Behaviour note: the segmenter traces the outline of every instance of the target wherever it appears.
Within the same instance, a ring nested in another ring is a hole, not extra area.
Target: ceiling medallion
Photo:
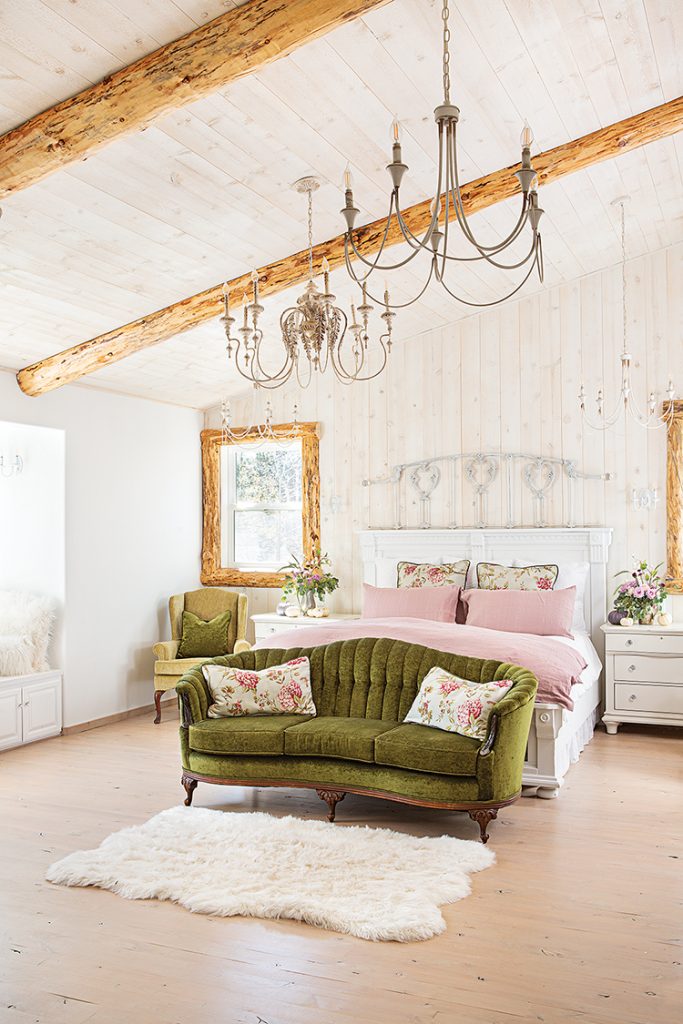
[[[373,379],[385,369],[392,342],[392,322],[395,314],[390,307],[389,292],[385,291],[381,316],[385,328],[375,347],[371,346],[370,315],[375,307],[368,302],[366,286],[360,285],[362,300],[358,306],[351,305],[351,323],[343,309],[335,305],[336,296],[330,292],[329,263],[324,257],[321,264],[323,291],[316,285],[313,255],[313,194],[319,187],[318,179],[309,176],[296,181],[293,187],[299,194],[307,196],[308,220],[308,283],[294,306],[287,309],[280,316],[281,341],[284,349],[279,367],[272,372],[266,369],[262,351],[263,334],[258,324],[264,309],[259,300],[259,279],[257,271],[252,272],[253,298],[251,303],[242,295],[243,325],[234,331],[235,318],[230,314],[230,297],[228,285],[224,285],[224,314],[221,318],[227,341],[226,349],[229,361],[234,357],[236,367],[241,376],[257,387],[272,389],[285,385],[291,380],[303,388],[308,386],[316,373],[324,373],[330,367],[339,381],[346,384]]]
[[[541,282],[543,278],[542,246],[538,227],[543,211],[538,205],[537,176],[531,164],[530,149],[534,136],[526,121],[520,137],[522,151],[521,168],[515,172],[522,189],[522,206],[517,221],[507,237],[492,245],[487,245],[476,239],[466,216],[458,176],[457,129],[460,111],[450,100],[450,37],[448,0],[443,0],[441,15],[443,47],[442,63],[443,101],[434,111],[438,134],[438,165],[436,186],[429,224],[421,237],[416,236],[406,222],[400,206],[400,186],[408,167],[403,161],[400,124],[396,118],[392,124],[392,160],[387,166],[392,182],[389,210],[379,252],[371,259],[364,257],[354,238],[354,225],[359,212],[354,203],[352,174],[348,163],[344,176],[345,205],[341,212],[346,222],[345,255],[347,270],[352,279],[360,284],[367,281],[375,270],[386,273],[405,266],[425,252],[429,259],[429,273],[423,286],[415,297],[393,308],[401,308],[412,304],[422,296],[433,279],[439,282],[450,296],[465,305],[482,308],[497,305],[518,292],[536,267]],[[488,302],[474,302],[458,295],[447,281],[452,264],[484,261],[499,269],[515,270],[529,265],[521,280],[502,297]],[[411,250],[406,259],[382,265],[380,261],[387,239],[390,223],[395,215],[403,240]],[[527,223],[531,229],[531,243],[526,255],[507,263],[497,258],[519,238]],[[472,253],[464,256],[449,253],[451,226],[458,228]],[[360,263],[358,274],[351,260]]]
[[[674,402],[675,392],[671,378],[668,381],[665,406],[661,414],[657,414],[657,399],[654,389],[649,392],[646,411],[641,409],[634,398],[631,375],[632,371],[632,357],[628,350],[627,341],[627,322],[626,252],[625,239],[625,206],[630,197],[623,196],[613,200],[612,205],[620,206],[621,234],[621,276],[622,298],[622,348],[620,357],[621,371],[621,382],[618,396],[611,412],[605,414],[604,385],[598,388],[596,394],[596,420],[587,414],[585,402],[586,398],[584,386],[581,382],[578,398],[582,417],[587,424],[594,429],[605,430],[615,425],[620,418],[623,410],[625,416],[629,415],[640,426],[647,429],[656,429],[668,426],[672,421],[675,410]]]

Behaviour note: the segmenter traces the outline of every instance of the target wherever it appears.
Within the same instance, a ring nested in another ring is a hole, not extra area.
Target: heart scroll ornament
[[[414,468],[410,475],[410,482],[417,492],[420,500],[428,500],[433,492],[440,482],[441,476],[440,470],[434,465],[427,462],[419,465]]]
[[[467,463],[465,472],[468,480],[472,485],[476,493],[481,496],[485,494],[495,479],[498,471],[498,466],[496,461],[487,455],[478,454]]]

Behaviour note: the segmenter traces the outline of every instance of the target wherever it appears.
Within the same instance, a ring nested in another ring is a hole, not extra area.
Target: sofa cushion
[[[396,728],[397,723],[370,719],[358,718],[319,717],[304,723],[288,728],[285,734],[285,753],[289,755],[320,756],[374,763],[375,738],[382,734]]]
[[[480,741],[454,733],[447,732],[416,724],[403,724],[377,737],[375,745],[375,762],[379,764],[426,772],[459,776],[476,776],[477,758],[481,745]]]
[[[275,716],[249,716],[237,718],[204,720],[189,727],[189,749],[204,753],[237,755],[244,754],[272,755],[284,753],[284,736],[287,728],[302,721],[302,715],[279,715]]]
[[[155,662],[155,675],[174,675],[180,677],[196,666],[202,665],[207,659],[205,658],[188,658],[184,659],[177,659],[169,661],[163,660],[159,660]]]

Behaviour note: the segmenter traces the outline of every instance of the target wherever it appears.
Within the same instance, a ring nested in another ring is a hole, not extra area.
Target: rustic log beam
[[[17,377],[20,387],[26,394],[35,396],[79,379],[103,367],[219,316],[222,310],[222,283],[107,333],[67,349],[19,371]],[[549,183],[574,172],[676,133],[683,128],[683,98],[679,98],[533,157],[541,184]],[[462,186],[461,192],[466,212],[472,214],[513,196],[520,188],[514,173],[519,164],[493,172]],[[308,273],[308,252],[303,250],[259,269],[261,296],[272,295],[305,280]],[[356,233],[360,247],[366,255],[378,251],[385,225],[384,219],[360,227]],[[344,236],[340,235],[316,246],[313,253],[316,265],[325,255],[333,268],[344,263]],[[416,235],[423,231],[430,218],[429,200],[406,209],[404,219]],[[237,295],[250,290],[250,273],[229,281],[231,291]],[[388,233],[388,244],[397,244],[403,239],[394,217]]]
[[[0,137],[0,198],[8,196],[89,155],[122,136],[142,130],[163,115],[207,95],[283,56],[374,8],[383,5],[389,0],[250,0],[111,75],[95,85],[45,111]]]

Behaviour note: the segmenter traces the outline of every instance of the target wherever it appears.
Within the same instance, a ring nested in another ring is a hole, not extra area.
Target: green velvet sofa
[[[537,685],[536,677],[526,669],[501,662],[464,657],[390,639],[361,638],[310,648],[256,650],[214,659],[210,663],[259,670],[301,656],[309,657],[316,717],[298,715],[256,716],[213,719],[206,716],[212,699],[199,665],[193,668],[176,684],[181,714],[180,737],[186,804],[190,804],[198,781],[224,785],[310,787],[328,804],[330,821],[334,820],[336,804],[348,793],[361,793],[424,806],[464,810],[479,824],[482,842],[488,839],[487,826],[501,808],[520,797],[523,765]],[[508,678],[515,684],[497,704],[484,742],[417,724],[402,724],[426,673],[435,665],[476,683]]]

